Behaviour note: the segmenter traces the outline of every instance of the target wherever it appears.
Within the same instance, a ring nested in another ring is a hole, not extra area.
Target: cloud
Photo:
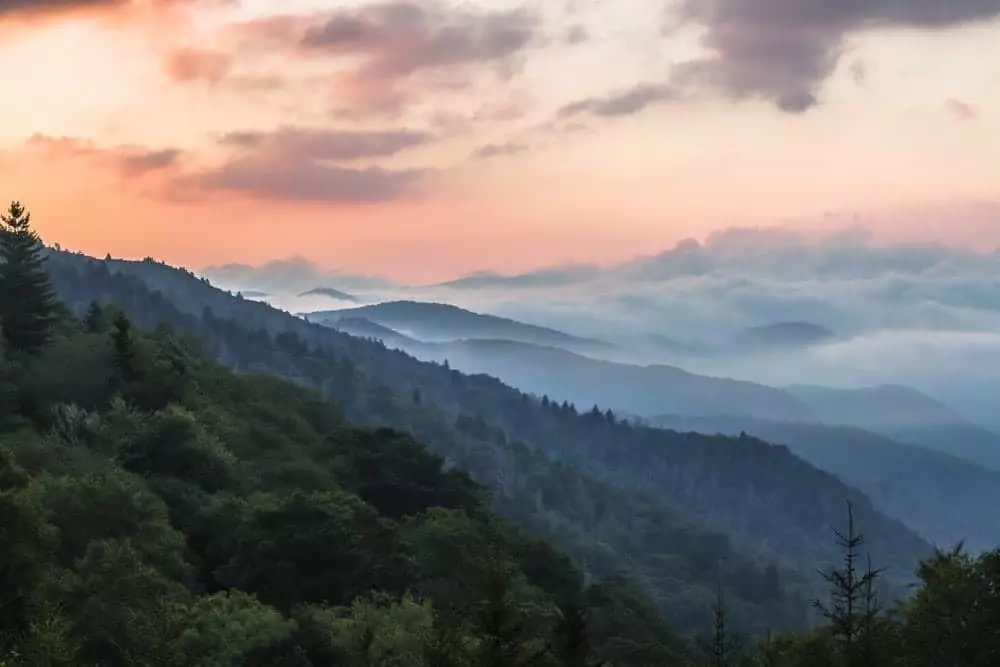
[[[421,169],[389,169],[378,166],[360,168],[348,167],[338,163],[393,156],[405,150],[428,143],[433,138],[429,134],[405,130],[375,131],[350,131],[286,127],[270,132],[247,131],[229,133],[219,138],[219,145],[229,150],[223,163],[212,168],[179,177],[173,184],[171,195],[182,199],[220,192],[237,193],[264,200],[358,204],[390,201],[414,195],[416,186],[430,171]]]
[[[359,71],[362,76],[378,78],[400,78],[421,70],[467,64],[495,62],[511,56],[526,47],[532,39],[535,25],[526,13],[517,11],[485,12],[457,8],[446,10],[439,3],[391,2],[336,12],[320,24],[309,27],[300,41],[301,47],[308,51],[336,54],[363,54],[367,60]]]
[[[345,161],[368,158],[381,158],[395,155],[403,151],[430,143],[434,138],[430,133],[406,130],[372,131],[357,131],[285,127],[272,132],[233,132],[222,137],[221,144],[244,149],[250,149],[279,158]]]
[[[555,267],[516,276],[476,275],[448,284],[461,299],[482,300],[481,306],[543,324],[571,329],[583,335],[605,337],[646,330],[684,340],[724,339],[745,327],[788,321],[809,321],[848,336],[893,330],[962,331],[971,332],[1000,331],[1000,252],[983,253],[932,244],[878,245],[858,229],[822,236],[805,236],[782,228],[732,229],[714,234],[703,242],[685,240],[666,252],[611,267]],[[523,286],[531,287],[530,292],[514,289]]]
[[[975,106],[960,100],[952,98],[945,101],[945,107],[947,111],[960,120],[966,121],[977,118],[979,114],[978,110]]]
[[[705,27],[704,45],[712,52],[710,56],[681,64],[673,71],[678,83],[705,85],[736,98],[760,97],[771,101],[784,111],[798,113],[810,109],[819,102],[819,88],[840,61],[848,34],[865,29],[914,28],[919,29],[949,28],[1000,16],[1000,0],[847,0],[836,2],[825,0],[681,0],[677,7],[677,15],[682,22],[699,24]]]
[[[175,51],[168,56],[166,64],[166,71],[173,80],[179,82],[188,82],[203,81],[213,85],[218,84],[228,76],[232,68],[234,58],[229,54],[218,51],[200,49],[186,48]]]
[[[57,160],[86,160],[101,168],[110,170],[125,178],[136,178],[150,173],[166,171],[178,166],[184,157],[184,152],[177,148],[153,149],[129,145],[105,147],[86,140],[69,137],[56,138],[36,133],[26,143],[27,149]]]
[[[130,0],[3,0],[0,4],[0,19],[8,17],[25,17],[41,15],[48,15],[81,11],[117,9],[130,4]]]
[[[224,288],[237,290],[244,289],[256,289],[271,292],[285,292],[295,294],[319,287],[330,287],[355,290],[360,289],[365,290],[387,288],[392,284],[387,281],[376,277],[347,274],[336,270],[323,269],[301,256],[271,261],[259,266],[243,264],[229,264],[207,267],[198,272]]]
[[[119,156],[121,170],[127,175],[138,175],[157,170],[164,169],[175,166],[183,155],[182,151],[175,149],[164,149],[162,150],[141,150],[125,153]]]
[[[401,299],[440,301],[619,343],[633,362],[675,364],[693,372],[777,384],[805,383],[850,386],[896,383],[912,385],[978,417],[996,419],[996,400],[1000,385],[1000,252],[979,252],[932,244],[878,244],[858,228],[808,235],[780,228],[731,229],[712,235],[703,242],[687,240],[661,253],[605,268],[583,265],[558,266],[517,275],[480,272],[440,285],[417,287],[381,285],[366,294],[369,301]],[[838,338],[822,345],[757,355],[705,355],[692,348],[725,344],[748,327],[794,321],[811,322],[832,330]],[[243,273],[233,286],[298,292],[323,283],[339,289],[352,286],[306,263],[272,266],[271,279]]]
[[[641,84],[629,89],[598,97],[587,98],[567,105],[560,109],[558,116],[565,118],[585,114],[591,114],[604,117],[613,117],[631,115],[642,111],[649,107],[663,103],[678,100],[678,91],[670,86],[664,85]]]
[[[87,140],[68,137],[56,138],[38,134],[27,141],[26,148],[45,159],[87,161],[96,169],[116,174],[122,179],[131,180],[154,175],[159,176],[157,189],[146,194],[174,200],[192,200],[222,192],[235,193],[263,200],[360,204],[390,201],[415,195],[420,181],[431,173],[429,169],[392,169],[379,166],[349,167],[337,163],[369,158],[389,157],[429,139],[423,134],[405,131],[371,132],[330,131],[286,128],[272,132],[233,132],[219,139],[219,145],[227,151],[221,162],[208,168],[195,168],[196,157],[176,148],[154,149],[128,145],[106,147]]]
[[[199,173],[186,175],[174,183],[173,194],[181,198],[221,192],[238,193],[265,200],[352,204],[376,203],[399,199],[414,194],[415,185],[428,173],[423,170],[390,170],[377,167],[358,169],[326,164],[301,156],[289,156],[283,160],[263,159],[256,155],[232,158],[219,166]]]
[[[527,49],[537,36],[539,25],[533,16],[522,10],[495,11],[429,0],[382,2],[306,16],[276,16],[244,23],[237,29],[243,39],[266,49],[280,48],[305,57],[333,57],[352,65],[342,82],[360,100],[374,106],[391,109],[400,105],[413,93],[414,78],[422,75],[447,73],[453,77],[447,84],[454,88],[475,77],[485,65],[503,73],[513,57]]]
[[[531,149],[527,144],[512,141],[499,144],[486,144],[476,149],[472,156],[479,159],[488,159],[498,157],[518,155]]]
[[[152,14],[162,17],[176,10],[184,10],[196,6],[226,6],[238,0],[0,0],[0,22],[7,20],[32,20],[56,18],[66,16],[87,15],[114,16],[128,18],[148,17]]]

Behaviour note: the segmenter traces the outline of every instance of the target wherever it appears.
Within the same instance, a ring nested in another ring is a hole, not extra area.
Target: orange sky
[[[0,198],[25,201],[46,241],[100,255],[147,256],[195,267],[230,261],[255,262],[298,254],[327,267],[412,280],[440,279],[479,269],[514,271],[571,260],[609,263],[733,225],[872,226],[877,238],[933,240],[993,248],[1000,238],[1000,4],[955,0],[944,14],[935,0],[914,0],[906,11],[882,0],[854,3],[850,16],[814,11],[817,0],[638,0],[604,3],[579,0],[359,1],[291,0],[280,4],[259,0],[56,0],[42,13],[26,0],[0,3],[0,71],[11,97],[0,108]]]

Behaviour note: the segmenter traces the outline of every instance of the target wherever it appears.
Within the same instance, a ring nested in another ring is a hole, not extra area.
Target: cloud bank
[[[401,299],[439,301],[617,343],[620,349],[608,355],[623,362],[674,364],[693,372],[780,385],[801,383],[851,387],[891,383],[910,385],[942,400],[979,421],[1000,426],[1000,292],[1000,252],[979,252],[932,244],[876,244],[861,230],[847,230],[825,236],[803,236],[786,229],[730,229],[712,235],[703,242],[685,241],[665,252],[607,268],[583,265],[553,267],[515,276],[483,272],[433,286],[404,286],[370,283],[365,302]],[[748,328],[790,322],[807,322],[830,329],[836,338],[820,345],[754,353],[712,352],[724,348]],[[254,271],[246,266],[242,286],[267,286],[279,292],[283,285],[315,283],[321,272],[302,261],[285,266],[279,263],[261,270],[273,280],[248,282]],[[330,287],[351,286],[351,282],[330,277]]]
[[[681,65],[674,73],[679,82],[702,84],[736,98],[756,96],[769,100],[786,112],[804,112],[817,104],[821,85],[840,61],[847,37],[860,31],[905,28],[932,30],[956,27],[1000,17],[1000,0],[684,0],[680,1],[674,19],[703,26],[706,31],[702,42],[712,55]]]

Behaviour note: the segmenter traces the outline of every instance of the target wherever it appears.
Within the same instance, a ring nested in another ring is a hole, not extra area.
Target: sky
[[[96,255],[151,257],[191,267],[300,257],[326,269],[428,283],[486,269],[510,273],[569,263],[613,265],[732,227],[777,226],[812,234],[861,227],[875,243],[931,242],[980,250],[1000,248],[1000,0],[464,0],[0,0],[0,72],[9,97],[0,107],[0,198],[24,201],[45,241]]]

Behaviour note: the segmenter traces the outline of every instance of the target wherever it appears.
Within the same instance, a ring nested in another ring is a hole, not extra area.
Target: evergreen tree
[[[112,327],[111,334],[114,350],[114,362],[117,378],[121,385],[118,389],[125,389],[138,378],[136,359],[136,348],[132,328],[132,324],[124,312],[120,311],[116,315]]]
[[[881,571],[872,569],[870,563],[864,571],[859,569],[860,548],[864,543],[863,535],[856,532],[852,504],[848,501],[848,525],[846,534],[834,530],[837,541],[844,551],[843,566],[820,573],[830,586],[830,601],[828,605],[817,601],[813,603],[829,621],[831,634],[838,641],[844,664],[848,667],[873,665],[872,634],[878,610],[874,584]]]
[[[90,304],[83,320],[84,329],[90,333],[102,333],[105,329],[106,323],[104,310],[98,301],[94,300]]]
[[[15,352],[34,354],[47,345],[51,339],[58,312],[54,289],[44,263],[42,242],[30,225],[30,215],[19,202],[12,202],[6,213],[0,215],[0,322],[3,338],[8,349]]]
[[[714,621],[712,638],[709,648],[710,663],[711,667],[729,667],[733,664],[733,660],[736,647],[728,627],[728,613],[721,584],[720,582],[717,587],[717,598],[713,610]]]

